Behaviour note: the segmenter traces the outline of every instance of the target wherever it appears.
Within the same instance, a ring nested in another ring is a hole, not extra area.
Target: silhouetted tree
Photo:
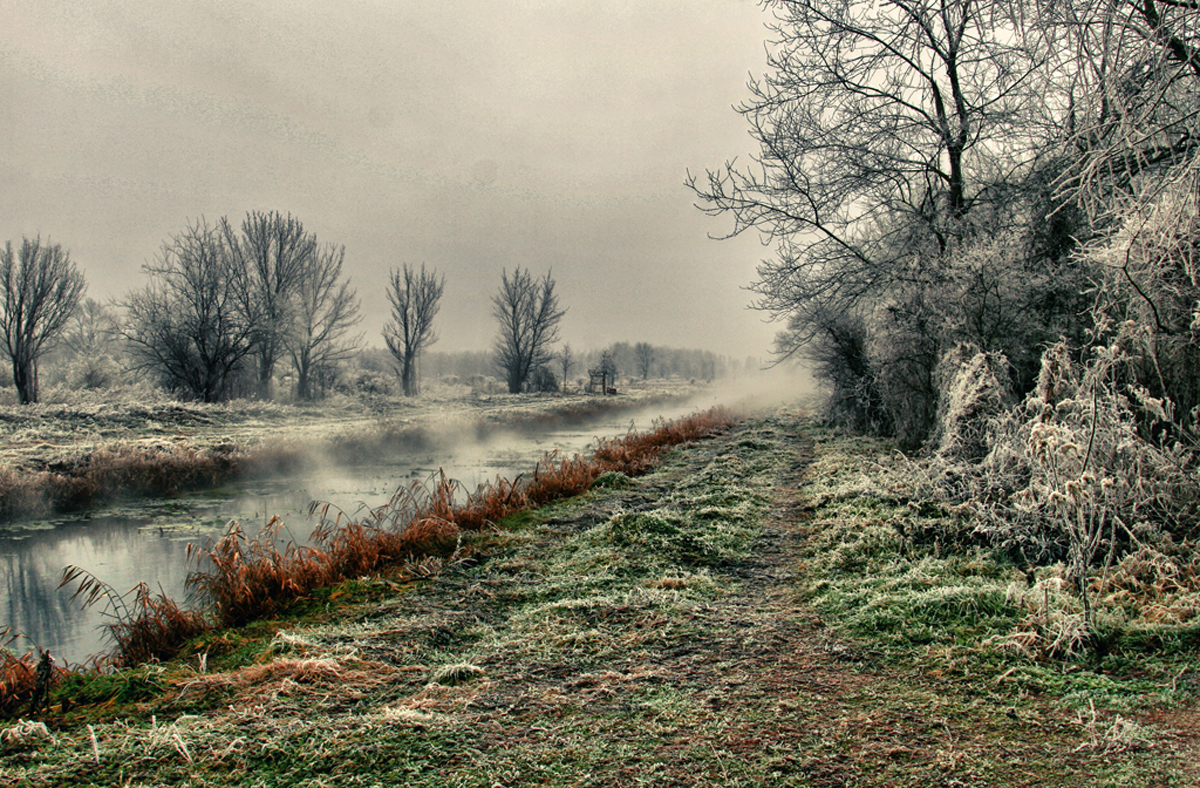
[[[419,270],[405,262],[401,269],[392,269],[389,282],[388,297],[392,307],[391,321],[384,327],[383,335],[388,348],[400,365],[403,392],[405,396],[415,396],[419,390],[416,365],[418,357],[438,339],[432,330],[432,323],[439,309],[444,286],[444,277],[439,278],[435,271],[426,271],[424,263]]]
[[[253,210],[243,220],[240,237],[236,238],[227,220],[222,219],[221,226],[229,248],[237,255],[238,263],[245,268],[244,278],[243,307],[250,320],[253,330],[251,341],[257,365],[257,385],[259,396],[269,397],[276,362],[287,346],[288,332],[293,325],[292,311],[296,306],[297,294],[305,276],[318,275],[318,268],[311,264],[311,259],[317,252],[317,238],[305,231],[299,219],[273,211],[265,213]],[[311,282],[307,286],[309,296],[314,291]]]
[[[222,401],[231,395],[236,377],[254,349],[255,327],[246,307],[246,271],[225,227],[213,227],[201,219],[165,243],[156,261],[143,267],[152,280],[144,289],[130,294],[123,303],[128,317],[120,332],[129,342],[135,368],[155,374],[165,386],[205,402]]]
[[[24,237],[20,249],[15,252],[11,242],[7,242],[0,256],[0,287],[3,297],[3,311],[0,315],[0,334],[12,364],[13,378],[20,403],[25,404],[38,402],[38,361],[52,346],[64,329],[87,289],[84,277],[59,244],[42,244],[40,236],[32,240]]]
[[[654,349],[649,343],[641,342],[635,345],[633,349],[636,367],[644,381],[648,378],[655,354]]]
[[[291,316],[291,326],[284,340],[297,374],[296,397],[307,400],[314,398],[313,376],[317,370],[333,369],[338,362],[350,358],[361,347],[361,335],[347,340],[347,334],[361,319],[355,291],[349,288],[349,282],[340,280],[345,248],[330,246],[308,255],[298,279]]]
[[[500,290],[493,298],[493,313],[500,326],[494,347],[497,366],[504,372],[509,393],[520,393],[533,370],[548,364],[551,358],[550,348],[558,339],[558,325],[566,310],[558,310],[558,296],[554,293],[555,282],[549,271],[541,280],[536,280],[529,272],[517,267],[511,277],[503,270]]]
[[[565,392],[571,369],[576,365],[576,360],[573,355],[570,344],[564,344],[559,354],[559,362],[562,375],[562,384]]]

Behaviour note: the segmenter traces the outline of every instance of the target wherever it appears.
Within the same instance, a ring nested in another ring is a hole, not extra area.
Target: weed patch
[[[1049,694],[1074,709],[1093,701],[1106,710],[1147,708],[1170,699],[1187,700],[1173,677],[1185,674],[1196,636],[1189,607],[1191,555],[1182,551],[1171,558],[1177,568],[1164,576],[1162,556],[1132,553],[1107,575],[1094,580],[1095,619],[1089,627],[1082,603],[1062,564],[1033,569],[1013,562],[1003,551],[937,535],[969,531],[967,515],[952,508],[912,501],[907,462],[892,458],[885,442],[827,436],[817,442],[817,456],[800,498],[808,517],[801,558],[804,571],[803,596],[829,627],[896,664],[916,660],[928,670],[962,677],[985,693],[1016,682],[1025,691]]]

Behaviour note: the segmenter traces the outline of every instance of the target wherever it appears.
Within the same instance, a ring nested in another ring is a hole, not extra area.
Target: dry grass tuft
[[[300,683],[313,683],[338,681],[344,677],[342,666],[334,659],[279,659],[263,665],[252,666],[241,672],[240,677],[249,684],[258,684],[270,680],[286,679]]]
[[[431,683],[443,686],[452,687],[471,682],[484,676],[485,671],[477,666],[466,663],[457,663],[440,667],[432,676]]]
[[[289,540],[279,549],[282,520],[274,516],[256,538],[249,538],[239,523],[233,520],[226,535],[202,549],[189,546],[189,557],[208,564],[208,568],[191,574],[187,582],[189,587],[209,603],[220,626],[237,626],[272,615],[289,602],[336,580],[327,554],[315,548],[299,546]]]
[[[1093,580],[1092,588],[1098,598],[1106,605],[1123,609],[1129,617],[1153,623],[1182,625],[1193,621],[1200,616],[1200,553],[1196,542],[1185,540],[1176,547],[1164,551],[1146,544],[1121,559],[1108,574]]]
[[[0,649],[0,714],[7,716],[14,715],[31,701],[36,685],[36,674],[37,660],[32,651],[19,657],[6,649]]]
[[[33,649],[19,656],[9,649],[20,636],[9,629],[0,630],[0,716],[11,717],[23,712],[36,713],[46,700],[50,685],[64,677],[68,671],[52,662],[47,654]]]
[[[134,596],[131,604],[125,601],[125,597],[90,573],[77,567],[68,566],[64,571],[60,587],[79,581],[72,598],[82,597],[85,606],[90,606],[104,600],[107,605],[106,615],[113,619],[106,626],[114,644],[113,661],[120,666],[129,666],[172,658],[187,641],[207,631],[208,625],[201,613],[185,610],[164,594],[153,594],[145,583],[140,583],[131,590]]]

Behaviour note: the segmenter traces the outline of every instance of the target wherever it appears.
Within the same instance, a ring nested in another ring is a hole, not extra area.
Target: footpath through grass
[[[499,530],[470,535],[474,556],[423,582],[400,582],[388,577],[350,581],[300,600],[278,619],[205,635],[176,661],[86,679],[56,692],[56,704],[38,720],[0,724],[0,786],[688,786],[1195,786],[1197,689],[1194,670],[1167,677],[1179,658],[1128,660],[1120,671],[1067,662],[1040,662],[986,641],[1012,632],[1016,616],[990,589],[1016,570],[988,554],[941,555],[941,547],[891,537],[898,511],[868,484],[882,445],[834,438],[783,412],[672,453],[658,469],[638,479],[607,473],[583,496],[509,518]]]

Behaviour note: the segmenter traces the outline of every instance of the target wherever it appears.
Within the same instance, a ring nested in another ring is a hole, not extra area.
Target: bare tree
[[[291,328],[287,335],[286,344],[297,374],[296,396],[301,399],[312,399],[315,394],[312,378],[316,370],[329,368],[352,355],[361,347],[361,335],[347,339],[347,334],[361,319],[355,291],[349,288],[349,281],[340,281],[345,248],[329,246],[308,255],[296,289]]]
[[[730,214],[735,221],[730,236],[754,228],[777,243],[778,260],[760,266],[756,306],[789,323],[778,350],[791,355],[819,334],[825,318],[834,319],[899,282],[936,277],[936,267],[948,249],[973,230],[968,216],[988,213],[1007,196],[998,184],[1034,161],[1039,147],[1013,130],[1038,110],[1032,77],[1043,57],[1014,35],[1008,20],[977,0],[768,0],[777,17],[769,56],[770,75],[750,83],[752,98],[739,107],[761,148],[754,167],[728,164],[701,180],[689,175],[688,183],[711,215]]]
[[[654,359],[654,349],[649,343],[641,342],[635,345],[633,349],[636,367],[644,381],[648,378]]]
[[[559,362],[562,375],[562,384],[565,393],[570,373],[576,362],[571,347],[569,344],[564,344],[559,353]]]
[[[128,317],[120,332],[129,342],[134,368],[153,373],[168,387],[205,402],[221,401],[231,396],[236,379],[254,348],[255,331],[252,316],[246,313],[244,269],[224,227],[213,227],[201,219],[165,243],[156,261],[143,267],[152,280],[144,289],[132,292],[123,303]]]
[[[12,364],[13,377],[20,403],[25,404],[38,402],[38,361],[52,346],[64,329],[80,302],[86,289],[84,277],[59,244],[43,244],[39,236],[32,240],[24,237],[20,249],[15,252],[11,242],[7,242],[0,256],[0,287],[3,293],[3,312],[0,316],[0,334]]]
[[[558,309],[558,296],[554,293],[555,282],[549,271],[541,280],[535,280],[529,271],[517,267],[511,277],[503,270],[500,290],[493,298],[493,314],[499,325],[499,332],[494,345],[496,363],[505,375],[509,393],[520,393],[532,372],[539,367],[548,364],[551,359],[550,347],[558,340],[558,324],[566,311]]]
[[[74,372],[71,383],[90,390],[109,386],[119,369],[117,359],[121,354],[119,343],[118,324],[115,316],[110,308],[92,298],[85,298],[73,314],[63,335],[63,344],[68,352]]]
[[[427,271],[423,263],[419,271],[405,262],[401,269],[392,269],[389,282],[388,297],[392,307],[391,322],[384,326],[383,335],[388,348],[401,366],[402,389],[405,396],[416,396],[419,390],[416,363],[419,357],[437,338],[432,329],[433,321],[439,309],[444,286],[444,277],[439,278],[435,271]]]
[[[292,322],[291,312],[303,277],[316,271],[309,261],[317,252],[316,235],[306,232],[299,219],[273,211],[265,213],[253,210],[243,220],[240,238],[234,239],[234,234],[227,220],[222,220],[222,232],[226,235],[228,247],[238,255],[239,262],[245,269],[244,309],[251,319],[254,331],[252,336],[253,352],[257,362],[257,383],[259,396],[269,397],[275,365],[280,355],[285,352],[288,331]]]

